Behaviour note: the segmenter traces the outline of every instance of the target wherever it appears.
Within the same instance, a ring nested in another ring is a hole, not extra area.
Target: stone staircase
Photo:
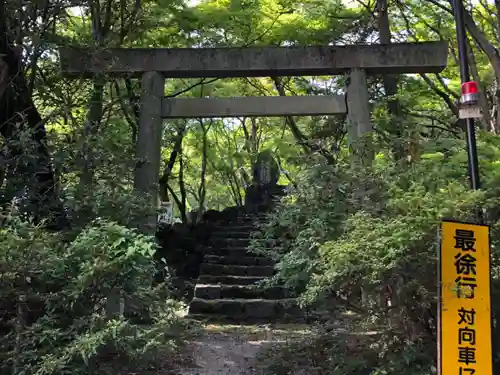
[[[189,315],[198,319],[236,322],[234,323],[285,321],[296,321],[303,315],[293,299],[287,298],[286,289],[282,287],[260,288],[255,284],[274,275],[274,262],[270,259],[248,252],[247,248],[249,244],[251,234],[255,229],[256,224],[265,220],[265,216],[242,214],[237,219],[214,228],[208,245],[204,249],[204,257],[194,292],[194,297],[189,306]]]

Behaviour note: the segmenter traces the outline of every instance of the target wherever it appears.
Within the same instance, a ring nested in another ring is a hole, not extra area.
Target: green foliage
[[[1,274],[0,299],[4,338],[0,346],[0,360],[3,371],[12,371],[17,374],[110,374],[126,370],[131,371],[157,364],[159,360],[174,354],[183,331],[175,314],[182,306],[168,298],[168,290],[151,289],[151,277],[154,271],[152,256],[156,247],[149,238],[112,222],[98,221],[79,234],[72,242],[65,242],[60,235],[51,234],[29,224],[13,220],[8,226],[0,231],[0,270]],[[115,290],[121,290],[127,309],[146,308],[152,319],[152,324],[145,325],[121,318],[109,320],[106,311],[106,300]]]
[[[316,337],[272,348],[261,353],[258,358],[258,368],[266,375],[306,374],[311,375],[341,375],[345,374],[368,375],[396,374],[400,373],[418,375],[433,373],[429,368],[428,364],[431,359],[425,355],[426,348],[420,342],[404,343],[405,347],[403,350],[400,342],[395,345],[387,344],[393,338],[375,333],[334,333],[322,334]]]
[[[283,201],[254,242],[254,249],[278,259],[278,273],[271,283],[282,283],[299,295],[303,303],[356,311],[358,329],[384,331],[376,346],[362,346],[363,366],[354,363],[343,351],[342,338],[328,336],[321,342],[307,344],[313,367],[329,373],[357,373],[358,368],[376,368],[372,373],[381,374],[401,372],[428,373],[432,359],[435,302],[436,232],[440,218],[470,219],[473,207],[481,205],[491,226],[494,252],[494,301],[498,299],[500,214],[498,208],[500,188],[498,109],[499,62],[497,50],[499,13],[490,1],[466,3],[476,25],[470,36],[470,67],[475,80],[481,81],[485,99],[481,128],[492,133],[481,134],[480,159],[484,190],[470,194],[466,184],[464,143],[452,137],[461,132],[456,123],[456,99],[460,84],[453,18],[447,1],[388,1],[391,40],[401,42],[448,40],[451,51],[446,69],[438,74],[399,76],[397,97],[387,98],[379,76],[369,77],[369,91],[377,157],[373,166],[353,169],[344,137],[346,118],[294,118],[296,129],[291,131],[291,119],[168,120],[163,130],[162,171],[169,162],[180,133],[184,137],[168,181],[170,199],[188,208],[218,208],[243,203],[244,186],[250,182],[255,155],[268,148],[279,157],[280,167],[288,172],[279,183],[297,182],[294,191]],[[173,47],[337,45],[375,42],[380,30],[380,11],[359,1],[279,0],[147,0],[91,1],[74,8],[74,2],[27,2],[22,8],[9,1],[2,17],[10,38],[23,47],[23,72],[29,89],[25,99],[32,99],[48,132],[47,141],[54,170],[55,191],[70,211],[72,229],[55,236],[25,223],[12,222],[0,231],[1,304],[10,328],[19,327],[17,306],[43,307],[36,319],[22,326],[19,346],[11,329],[2,344],[2,364],[35,374],[102,371],[91,367],[102,359],[101,348],[110,347],[126,357],[141,357],[165,341],[158,338],[175,326],[174,306],[167,306],[165,312],[150,313],[158,322],[147,328],[123,320],[107,322],[102,299],[118,286],[129,301],[155,308],[159,295],[149,287],[153,270],[151,241],[128,229],[150,213],[149,201],[134,192],[135,145],[137,140],[140,81],[132,77],[62,80],[55,46],[68,44],[100,49],[111,47]],[[29,133],[16,130],[1,147],[6,160],[0,167],[0,191],[2,206],[11,205],[13,197],[23,191],[39,193],[34,180],[39,145]],[[165,94],[171,97],[220,97],[278,95],[275,80],[268,78],[243,78],[221,80],[167,79]],[[287,95],[333,95],[344,91],[345,77],[291,77],[280,80]],[[416,153],[404,148],[409,161],[393,162],[391,145],[414,142],[420,147]],[[305,348],[293,347],[271,371],[286,373],[290,359]],[[395,122],[402,133],[395,136],[393,114],[388,111],[388,100],[396,99],[401,113]],[[23,149],[22,158],[11,158],[9,147]],[[331,165],[316,151],[320,149],[334,155]],[[103,219],[80,232],[93,218]],[[20,211],[34,212],[29,202]],[[494,302],[493,311],[498,315],[500,306]],[[274,245],[271,253],[266,248],[270,240]],[[22,295],[29,302],[16,303]],[[393,307],[386,307],[388,294]]]
[[[375,332],[385,338],[371,347],[361,343],[360,359],[370,362],[371,374],[391,374],[411,368],[410,374],[428,374],[435,362],[437,253],[438,245],[438,231],[440,220],[448,218],[472,222],[478,206],[482,207],[492,231],[493,260],[499,259],[497,234],[500,223],[498,189],[500,144],[497,138],[482,133],[479,145],[483,176],[483,190],[473,193],[467,184],[466,165],[467,161],[463,142],[452,139],[444,139],[424,145],[425,152],[419,161],[402,166],[379,154],[372,169],[359,170],[344,165],[334,169],[320,165],[312,166],[298,183],[298,188],[281,206],[253,243],[256,251],[267,251],[259,246],[263,237],[279,237],[280,246],[273,247],[272,254],[279,260],[278,272],[273,281],[294,288],[303,304],[328,311],[328,320],[337,321],[344,313],[349,313],[353,331],[358,334],[367,330]],[[339,362],[338,350],[331,347],[342,343],[336,337],[330,337],[325,339],[330,349],[322,349],[329,368],[339,369],[331,373],[358,373],[356,369],[346,370],[352,363]],[[500,280],[497,276],[500,262],[493,261],[493,288],[495,297],[500,287]],[[286,352],[293,348],[286,348],[280,369],[286,373]],[[493,316],[500,316],[498,306],[494,303]],[[311,350],[307,344],[297,351]]]

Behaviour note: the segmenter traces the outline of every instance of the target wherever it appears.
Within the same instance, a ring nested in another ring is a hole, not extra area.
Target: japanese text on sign
[[[441,301],[440,308],[440,333],[439,338],[440,364],[441,375],[492,375],[490,296],[490,259],[488,227],[476,225],[451,222],[442,222],[442,237],[440,259],[440,271],[441,275],[440,288]]]

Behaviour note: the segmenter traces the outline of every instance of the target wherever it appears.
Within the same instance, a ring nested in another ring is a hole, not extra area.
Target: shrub
[[[481,191],[472,192],[468,186],[466,160],[463,142],[455,140],[442,140],[425,144],[421,159],[409,165],[396,164],[383,154],[379,154],[372,168],[359,171],[344,163],[335,167],[311,166],[302,176],[297,189],[278,209],[253,243],[255,251],[270,252],[260,246],[259,238],[279,236],[278,246],[270,250],[278,260],[278,273],[273,281],[294,288],[302,303],[328,310],[329,321],[335,321],[348,312],[354,322],[351,333],[374,331],[380,336],[380,342],[360,352],[360,356],[373,366],[370,374],[391,374],[403,371],[408,374],[430,373],[435,365],[436,312],[438,230],[440,221],[445,218],[468,221],[473,221],[477,206],[484,208],[486,223],[490,225],[492,245],[493,301],[497,300],[500,285],[499,266],[500,190],[499,139],[483,134],[479,145],[483,186]],[[339,360],[334,350],[318,350],[324,354],[323,362],[330,364],[326,368],[336,368]],[[357,372],[342,365],[339,371],[326,372],[348,374]],[[493,317],[500,317],[500,306],[493,302]],[[328,347],[335,347],[337,338],[327,335]],[[309,344],[294,347],[296,351],[307,350]],[[498,337],[499,328],[495,325],[494,337]],[[285,359],[281,368],[286,369]]]
[[[157,363],[160,353],[163,358],[176,350],[182,331],[176,313],[180,307],[177,303],[158,295],[159,291],[151,289],[151,280],[154,270],[153,254],[155,250],[155,244],[150,238],[112,222],[97,221],[83,231],[72,242],[65,242],[60,235],[47,232],[28,223],[13,220],[6,228],[0,230],[0,299],[4,339],[0,344],[0,365],[2,370],[17,374],[97,374],[118,373],[127,368],[142,367]],[[128,307],[146,306],[153,323],[146,325],[138,324],[124,318],[108,319],[106,312],[106,298],[117,290],[121,290]]]

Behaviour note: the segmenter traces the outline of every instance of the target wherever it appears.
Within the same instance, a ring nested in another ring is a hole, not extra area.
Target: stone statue
[[[245,205],[248,211],[254,211],[264,210],[272,205],[272,197],[274,192],[278,186],[277,184],[279,179],[280,173],[279,165],[278,164],[269,150],[264,150],[258,154],[256,161],[253,168],[253,181],[251,185],[246,188],[245,195]]]
[[[269,150],[264,150],[258,154],[256,162],[253,169],[253,177],[254,183],[265,186],[276,185],[279,179],[280,173],[278,164]]]
[[[161,202],[160,205],[158,216],[157,220],[159,224],[167,225],[171,225],[173,221],[173,206],[171,202]]]

